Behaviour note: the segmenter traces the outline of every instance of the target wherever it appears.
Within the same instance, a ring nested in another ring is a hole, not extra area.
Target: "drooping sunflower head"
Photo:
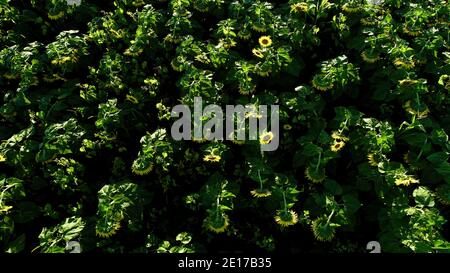
[[[262,134],[261,134],[259,138],[259,139],[260,144],[264,144],[262,145],[269,144],[271,142],[274,136],[275,135],[271,132],[266,132]]]
[[[253,55],[259,58],[264,58],[264,56],[263,52],[259,49],[252,49],[252,51]]]
[[[118,219],[113,219],[110,221],[98,221],[96,224],[96,235],[99,237],[104,238],[108,238],[116,234],[117,232],[120,228],[120,220]]]
[[[415,66],[415,64],[413,60],[410,60],[402,58],[396,58],[394,61],[394,65],[399,68],[410,69],[414,68]]]
[[[410,100],[408,100],[404,105],[405,108],[407,112],[413,115],[416,115],[418,119],[426,118],[430,112],[428,106],[423,103],[419,103],[413,102]]]
[[[350,13],[354,13],[359,12],[361,8],[356,4],[354,3],[346,3],[340,8],[344,11]]]
[[[305,170],[305,177],[309,180],[314,183],[319,183],[323,181],[326,177],[325,170],[322,168],[316,168],[308,166]]]
[[[415,28],[409,25],[405,24],[402,29],[405,34],[412,36],[416,36],[420,35],[420,30],[419,28]]]
[[[400,86],[405,87],[412,86],[418,83],[420,81],[416,80],[408,79],[402,79],[404,80],[399,80],[399,82]]]
[[[380,58],[378,54],[376,52],[372,51],[363,51],[361,54],[362,59],[366,62],[369,63],[373,63],[377,62]]]
[[[374,153],[368,153],[367,158],[369,165],[374,166],[374,167],[378,166],[378,165],[381,160],[380,156],[378,154]]]
[[[326,91],[333,88],[334,85],[332,80],[324,75],[322,74],[318,74],[313,77],[312,84],[315,89],[322,91]]]
[[[328,221],[327,217],[323,216],[312,221],[311,227],[314,235],[317,240],[325,242],[331,241],[334,238],[335,234],[335,228],[328,223]]]
[[[252,29],[256,31],[261,33],[266,32],[267,29],[266,28],[264,24],[256,22],[254,22],[252,26]]]
[[[217,233],[221,233],[225,231],[229,225],[229,219],[227,215],[223,213],[221,213],[217,215],[212,215],[205,220],[206,222],[207,228],[211,231]]]
[[[298,221],[298,216],[296,212],[292,210],[280,210],[281,211],[278,211],[276,217],[275,215],[275,219],[276,223],[282,227],[287,227],[296,224]]]
[[[244,40],[249,40],[251,37],[251,31],[247,28],[245,28],[241,30],[237,33],[238,37]]]
[[[151,172],[153,168],[153,165],[150,158],[145,156],[138,156],[133,162],[131,168],[132,168],[132,172],[138,175],[145,175]]]
[[[65,13],[64,11],[59,11],[53,10],[55,11],[50,10],[48,13],[48,18],[51,20],[57,20],[63,17],[64,17]]]
[[[219,155],[212,154],[208,154],[204,156],[203,159],[206,162],[219,162],[221,158],[221,156]]]
[[[258,41],[261,47],[270,47],[272,45],[272,41],[270,37],[271,36],[261,36]]]
[[[267,197],[272,195],[270,194],[272,194],[270,190],[262,188],[263,189],[259,188],[258,188],[251,191],[252,196],[256,197],[257,198],[263,198]]]

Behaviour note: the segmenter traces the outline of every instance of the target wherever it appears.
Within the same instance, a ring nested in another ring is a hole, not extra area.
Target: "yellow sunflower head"
[[[340,151],[345,145],[345,142],[343,141],[337,140],[336,139],[330,147],[331,151],[336,152]]]
[[[221,156],[213,154],[208,154],[204,156],[203,159],[206,162],[219,162],[221,158]]]
[[[258,41],[259,41],[260,46],[265,47],[270,47],[272,45],[272,41],[270,37],[271,36],[261,36]]]
[[[276,223],[282,227],[287,227],[296,224],[298,221],[298,216],[296,212],[292,210],[280,210],[281,211],[278,211],[276,217],[275,215],[275,219]]]
[[[271,142],[274,136],[275,135],[271,132],[266,132],[262,134],[261,134],[259,138],[259,139],[260,144],[264,144],[262,145],[269,144]]]
[[[272,194],[270,190],[262,188],[257,188],[259,189],[255,189],[251,191],[252,196],[253,196],[257,198],[264,198],[270,196],[272,195],[270,194]]]
[[[252,51],[253,55],[259,58],[264,58],[264,55],[262,51],[258,49],[252,49]]]

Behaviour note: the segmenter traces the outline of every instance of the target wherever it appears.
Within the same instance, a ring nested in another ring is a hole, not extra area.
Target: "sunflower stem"
[[[315,170],[317,172],[321,162],[321,152],[319,152],[318,160],[316,165]]]

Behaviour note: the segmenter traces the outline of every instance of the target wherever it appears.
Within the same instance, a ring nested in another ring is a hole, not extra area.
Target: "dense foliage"
[[[298,0],[265,2],[257,0],[80,0],[0,0],[0,248],[2,252],[66,252],[69,241],[79,241],[83,252],[206,252],[242,251],[317,252],[365,252],[367,241],[378,240],[384,252],[449,252],[450,183],[449,144],[450,120],[450,9],[446,0],[384,0],[358,1]],[[174,141],[170,135],[172,107],[181,102],[191,106],[195,96],[201,96],[205,104],[280,105],[280,146],[276,151],[260,153],[259,141]]]

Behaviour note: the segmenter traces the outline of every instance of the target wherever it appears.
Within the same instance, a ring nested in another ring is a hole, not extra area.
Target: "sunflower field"
[[[292,0],[286,1],[232,0],[0,0],[0,252],[49,253],[70,252],[75,241],[82,253],[246,253],[317,253],[368,252],[366,246],[369,241],[378,241],[382,252],[450,252],[450,56],[450,6],[447,0]],[[171,109],[177,104],[192,106],[196,97],[201,97],[204,104],[229,105],[279,105],[279,147],[275,151],[261,152],[260,143],[271,141],[274,136],[271,131],[255,140],[211,141],[204,138],[176,142],[171,135]]]

